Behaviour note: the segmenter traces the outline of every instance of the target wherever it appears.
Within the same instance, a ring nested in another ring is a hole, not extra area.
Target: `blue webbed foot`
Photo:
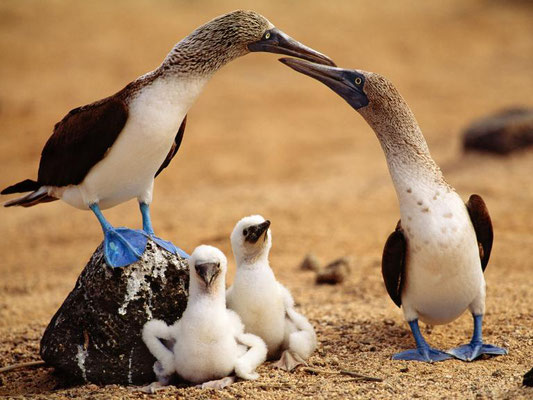
[[[393,355],[392,360],[404,360],[428,362],[430,363],[447,360],[452,358],[452,356],[442,351],[430,347],[421,334],[418,324],[418,320],[416,319],[408,322],[413,334],[417,347],[417,348],[401,352]]]
[[[483,343],[482,336],[482,321],[483,315],[473,315],[474,325],[474,330],[472,339],[469,344],[460,346],[446,352],[463,361],[471,361],[483,354],[496,355],[506,355],[508,350],[492,345]]]
[[[447,353],[463,361],[469,362],[474,360],[483,354],[496,355],[506,355],[508,350],[493,345],[480,343],[474,344],[470,343],[470,344],[463,345],[447,351]]]
[[[142,231],[125,228],[109,228],[105,230],[104,247],[104,255],[107,264],[112,267],[123,267],[133,263],[139,260],[144,252],[148,238],[146,234]]]
[[[430,363],[435,362],[447,360],[452,358],[451,355],[439,350],[428,347],[426,348],[421,348],[413,349],[401,352],[393,355],[392,360],[406,360],[428,362]]]
[[[164,249],[170,252],[183,258],[188,258],[190,257],[187,253],[170,242],[155,236],[150,217],[149,205],[144,202],[139,203],[142,216],[143,220],[143,229],[146,234],[159,246]]]
[[[186,252],[181,249],[177,247],[171,242],[160,238],[154,235],[150,235],[149,237],[159,246],[164,249],[174,254],[186,259],[190,257]]]

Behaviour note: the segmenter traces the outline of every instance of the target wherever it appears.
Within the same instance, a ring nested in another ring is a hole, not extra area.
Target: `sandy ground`
[[[270,261],[279,279],[290,288],[299,305],[315,325],[320,343],[309,364],[325,371],[349,370],[382,378],[384,382],[364,383],[339,374],[278,371],[266,364],[259,368],[260,380],[240,383],[220,392],[171,387],[160,395],[166,398],[415,398],[533,398],[533,389],[521,388],[522,375],[533,366],[533,303],[532,272],[533,150],[504,157],[461,154],[460,132],[473,118],[513,105],[533,106],[533,7],[525,1],[371,2],[244,2],[216,1],[165,1],[73,2],[0,1],[0,188],[36,174],[40,151],[55,124],[69,109],[109,95],[139,75],[157,66],[175,42],[208,19],[236,8],[255,8],[293,37],[331,56],[340,65],[380,72],[394,81],[415,112],[434,156],[448,180],[466,200],[471,193],[480,193],[488,204],[495,227],[495,245],[487,272],[487,310],[484,333],[487,342],[509,348],[509,356],[464,363],[454,360],[433,365],[390,361],[391,355],[414,345],[401,313],[388,298],[380,274],[381,250],[400,213],[379,143],[361,117],[325,87],[282,66],[271,54],[252,54],[225,67],[212,80],[189,114],[189,123],[179,155],[156,182],[153,218],[157,233],[190,251],[202,242],[220,247],[230,258],[229,283],[235,273],[228,237],[237,219],[258,212],[271,220],[274,242]],[[102,236],[94,217],[58,202],[28,209],[0,209],[0,366],[38,359],[39,336],[68,293]],[[0,395],[65,398],[141,398],[124,387],[89,385],[65,388],[49,368],[17,371],[0,375]],[[312,251],[324,262],[349,254],[355,261],[355,268],[343,286],[315,286],[313,273],[296,268],[305,254]],[[468,341],[471,334],[471,318],[466,314],[450,325],[422,328],[429,342],[438,348],[450,348]],[[105,213],[113,224],[137,227],[141,220],[133,200]]]

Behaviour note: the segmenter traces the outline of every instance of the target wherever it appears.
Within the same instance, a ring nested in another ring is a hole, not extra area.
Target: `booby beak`
[[[257,225],[253,225],[247,228],[247,233],[245,237],[245,241],[250,243],[255,244],[263,234],[265,234],[265,241],[266,237],[266,233],[270,225],[271,224],[269,220],[267,220],[262,223]]]
[[[267,31],[261,40],[248,44],[248,49],[253,52],[268,52],[287,55],[326,65],[335,66],[335,64],[329,57],[310,48],[298,42],[277,28],[274,28]]]
[[[205,283],[208,288],[211,286],[220,272],[220,263],[204,263],[202,264],[196,264],[195,269],[197,273],[202,279]]]
[[[365,76],[357,71],[328,66],[290,58],[281,58],[279,61],[297,71],[320,81],[346,100],[356,110],[369,104],[368,98],[364,92]]]

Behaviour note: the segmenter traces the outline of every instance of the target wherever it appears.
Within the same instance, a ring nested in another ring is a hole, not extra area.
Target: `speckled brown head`
[[[218,17],[198,28],[176,45],[162,64],[163,69],[179,71],[181,73],[192,73],[207,74],[212,73],[225,64],[234,59],[251,52],[259,51],[290,55],[326,65],[335,65],[331,59],[324,55],[299,43],[278,29],[263,16],[253,11],[238,10]]]

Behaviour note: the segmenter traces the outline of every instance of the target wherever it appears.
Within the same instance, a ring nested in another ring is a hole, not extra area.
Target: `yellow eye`
[[[360,77],[356,77],[355,80],[354,79],[356,85],[360,85],[362,83],[362,79]]]
[[[264,36],[264,38],[268,40],[270,38],[271,34],[270,32],[266,32]]]

